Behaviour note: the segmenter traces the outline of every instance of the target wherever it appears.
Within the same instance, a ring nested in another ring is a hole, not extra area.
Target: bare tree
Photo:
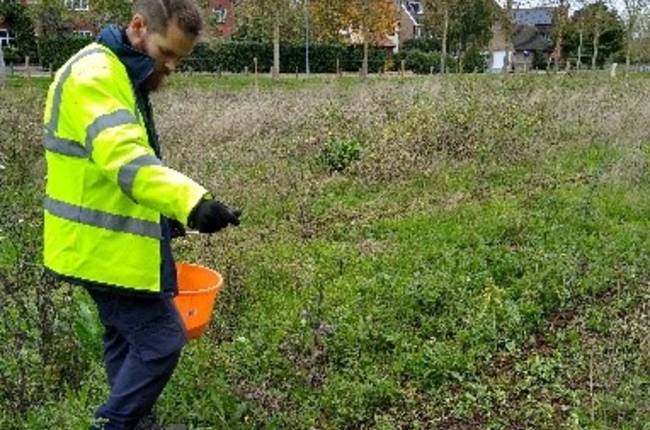
[[[431,28],[435,31],[435,29],[441,29],[441,33],[438,32],[441,42],[440,71],[442,74],[446,74],[446,66],[448,54],[449,38],[449,31],[451,16],[454,12],[459,2],[458,0],[425,0],[425,9],[427,12],[427,17]]]
[[[625,8],[625,41],[626,63],[626,70],[629,70],[631,62],[631,55],[632,45],[639,21],[650,5],[650,0],[622,0]]]
[[[300,2],[293,0],[247,0],[236,3],[237,11],[237,31],[239,35],[251,40],[266,40],[271,39],[273,47],[273,60],[272,73],[273,79],[278,79],[280,72],[280,39],[297,41],[301,34],[302,8]]]
[[[614,20],[608,8],[608,4],[601,0],[592,5],[587,16],[588,23],[592,30],[592,42],[593,46],[592,65],[592,69],[596,69],[602,35],[612,27]]]
[[[555,70],[557,71],[563,56],[562,48],[569,23],[569,10],[571,6],[570,0],[553,0],[552,5],[554,8],[554,18],[553,29],[555,45],[553,51],[552,56],[554,63]]]
[[[636,57],[638,61],[644,62],[646,63],[650,61],[650,11],[645,11],[640,15],[635,28],[635,36],[631,41],[631,51],[630,55]]]
[[[496,5],[490,0],[426,0],[425,5],[425,21],[430,33],[439,39],[441,43],[440,70],[444,75],[448,70],[448,59],[450,48],[456,50],[454,54],[457,59],[458,71],[462,73],[467,52],[472,49],[481,49],[488,45],[494,34],[495,14],[498,13]]]
[[[510,46],[513,46],[513,32],[514,28],[513,21],[513,13],[514,7],[513,0],[506,0],[504,17],[503,15],[502,20],[502,24],[504,29],[505,41],[505,57],[504,68],[507,73],[511,66],[510,56],[511,58]]]

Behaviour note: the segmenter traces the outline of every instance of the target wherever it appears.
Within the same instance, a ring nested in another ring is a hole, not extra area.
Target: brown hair
[[[140,13],[146,20],[148,25],[154,33],[166,34],[169,23],[174,19],[181,30],[188,35],[197,36],[200,34],[203,25],[201,15],[195,1],[191,0],[137,0],[134,5],[134,13]]]

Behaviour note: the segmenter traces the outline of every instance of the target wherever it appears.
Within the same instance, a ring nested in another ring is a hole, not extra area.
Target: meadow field
[[[176,76],[167,90],[153,97],[165,162],[205,185],[226,202],[244,209],[242,226],[211,237],[189,236],[175,241],[176,259],[210,266],[227,278],[208,333],[186,347],[177,370],[157,405],[157,413],[166,423],[184,423],[191,429],[351,429],[650,429],[650,76],[573,75],[447,76],[357,79],[284,77],[279,83],[236,76]],[[42,113],[48,80],[11,78],[0,97],[0,429],[84,429],[108,391],[102,365],[101,325],[90,297],[81,289],[49,280],[41,271],[41,233],[45,167],[42,145]]]

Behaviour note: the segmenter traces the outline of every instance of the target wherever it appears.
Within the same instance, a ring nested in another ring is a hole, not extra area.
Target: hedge
[[[236,42],[217,42],[209,44],[199,44],[195,49],[190,57],[184,61],[183,70],[215,72],[219,71],[241,73],[247,68],[251,71],[254,69],[254,58],[258,58],[258,69],[261,73],[270,71],[273,61],[273,54],[272,45],[258,42],[234,41]],[[341,71],[357,71],[361,68],[363,56],[363,48],[359,46],[327,45],[311,45],[310,50],[310,71],[316,73],[335,73],[338,59]],[[280,67],[282,73],[305,72],[305,47],[301,45],[281,45],[280,52]],[[374,72],[382,71],[386,62],[387,54],[385,50],[378,48],[369,48],[369,71]]]
[[[228,42],[200,43],[183,63],[182,69],[203,72],[243,72],[247,67],[251,72],[254,68],[254,58],[258,58],[258,69],[261,73],[270,71],[273,61],[272,45],[258,42],[230,41]],[[327,45],[311,45],[310,50],[310,71],[316,73],[336,73],[336,63],[338,58],[341,71],[357,71],[361,68],[363,56],[363,48],[359,46]],[[45,38],[39,41],[42,66],[47,67],[51,63],[56,70],[62,65],[77,51],[92,42],[91,38],[67,35]],[[281,72],[286,73],[305,72],[305,49],[303,45],[281,45],[280,53]],[[371,47],[369,51],[369,71],[378,72],[383,70],[387,59],[387,52],[383,49]]]
[[[42,38],[39,41],[40,62],[43,67],[47,67],[51,64],[54,70],[58,69],[73,55],[78,51],[93,41],[93,38],[70,35],[61,35],[61,36]]]
[[[254,58],[258,58],[258,70],[262,73],[270,71],[273,61],[273,52],[271,44],[247,41],[228,41],[226,42],[200,43],[196,47],[191,56],[184,61],[182,69],[186,71],[209,72],[227,72],[240,73],[246,70],[254,71]],[[437,73],[440,67],[440,53],[436,51],[427,52],[419,49],[403,50],[395,56],[391,55],[385,49],[373,47],[369,48],[369,71],[376,73],[387,69],[400,70],[401,60],[405,60],[405,68],[416,73],[429,74],[432,68]],[[339,45],[311,45],[310,50],[310,71],[314,73],[334,73],[337,69],[337,58],[341,71],[356,72],[362,67],[363,47],[358,45],[353,46]],[[51,64],[56,70],[62,65],[76,52],[91,42],[92,38],[68,35],[50,37],[39,40],[40,62],[45,68]],[[281,45],[280,54],[281,73],[305,72],[305,49],[303,45]],[[483,71],[485,67],[485,60],[477,49],[466,54],[464,67],[465,71]],[[458,65],[450,56],[447,63],[450,71],[456,71]]]

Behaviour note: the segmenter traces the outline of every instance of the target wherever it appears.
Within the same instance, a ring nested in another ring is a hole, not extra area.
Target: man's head
[[[193,0],[137,0],[134,5],[134,13],[127,29],[127,37],[134,48],[152,57],[155,62],[155,69],[153,73],[145,82],[146,89],[153,91],[157,89],[164,83],[165,77],[174,71],[182,59],[191,53],[202,28],[202,22],[199,10]]]

